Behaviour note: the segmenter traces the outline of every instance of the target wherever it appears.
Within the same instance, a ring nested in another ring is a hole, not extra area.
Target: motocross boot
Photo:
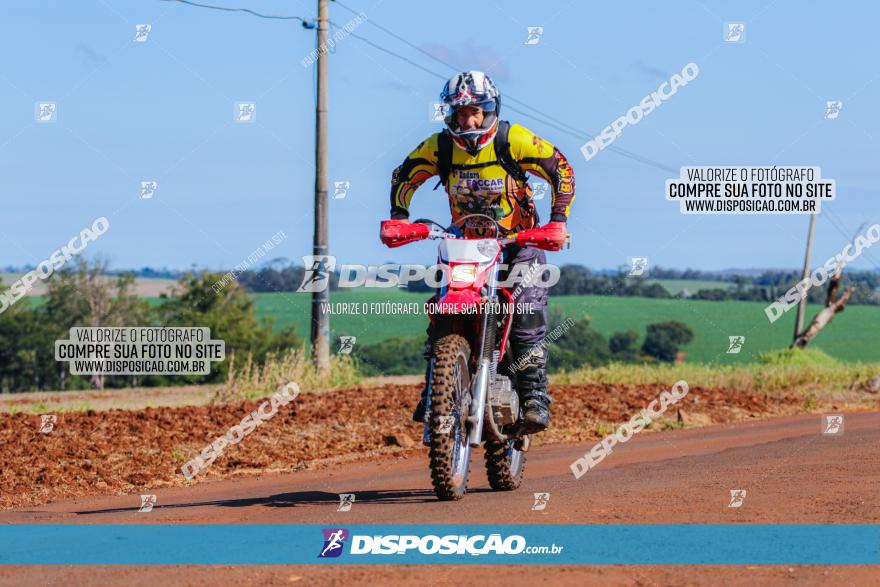
[[[412,415],[412,420],[419,423],[424,422],[425,415],[426,409],[426,404],[428,387],[427,382],[422,391],[420,399]]]
[[[550,405],[552,401],[547,389],[546,365],[542,363],[538,364],[530,363],[517,371],[516,378],[516,386],[523,408],[524,415],[523,430],[525,434],[533,434],[543,431],[549,426],[550,418]]]

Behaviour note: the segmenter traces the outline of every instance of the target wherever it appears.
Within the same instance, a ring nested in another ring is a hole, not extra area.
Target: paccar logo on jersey
[[[348,538],[349,534],[348,530],[343,528],[326,528],[322,530],[324,538],[322,550],[319,554],[319,558],[333,558],[338,557],[342,554],[345,540]]]
[[[487,537],[483,535],[468,536],[456,535],[437,536],[433,535],[422,536],[410,535],[364,536],[358,535],[352,536],[351,555],[366,554],[380,555],[405,554],[410,550],[416,550],[421,554],[429,555],[438,554],[442,555],[467,554],[474,556],[490,554],[513,555],[519,554],[526,549],[526,541],[523,536],[513,535],[503,538],[498,534],[492,534]]]

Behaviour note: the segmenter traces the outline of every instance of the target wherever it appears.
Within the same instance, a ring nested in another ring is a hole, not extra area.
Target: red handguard
[[[565,222],[551,222],[538,228],[525,230],[516,235],[516,241],[519,246],[534,246],[545,250],[554,251],[558,251],[563,247],[567,240],[568,236],[567,228]]]
[[[397,247],[427,238],[429,234],[429,229],[427,225],[419,223],[411,223],[406,220],[392,220],[382,220],[380,231],[380,239],[385,245],[391,248]]]

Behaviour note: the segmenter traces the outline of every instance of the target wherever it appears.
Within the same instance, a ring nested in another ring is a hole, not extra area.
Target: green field
[[[648,278],[646,283],[657,283],[664,287],[670,294],[676,295],[686,288],[690,294],[694,294],[698,291],[704,289],[721,289],[726,290],[735,284],[733,282],[719,281],[697,280],[652,279]]]
[[[771,325],[763,312],[764,303],[735,301],[663,300],[646,298],[601,296],[558,296],[551,298],[551,306],[572,317],[590,316],[596,329],[608,336],[617,331],[634,330],[643,338],[646,324],[671,320],[683,321],[695,331],[695,340],[684,348],[687,362],[719,362],[723,363],[754,362],[761,351],[788,346],[791,340],[795,311],[790,311]],[[880,307],[855,305],[838,314],[811,345],[841,359],[853,361],[880,361],[880,346],[877,333],[880,328]],[[374,316],[348,315],[331,317],[332,336],[356,335],[358,344],[370,344],[394,336],[423,336],[427,320],[424,315]],[[277,327],[295,322],[300,336],[307,338],[311,298],[308,294],[274,293],[270,294],[256,294],[258,316],[272,318]],[[374,290],[331,292],[331,302],[379,302],[389,300],[404,302],[423,302],[430,296],[394,290]],[[730,334],[746,336],[745,346],[739,354],[726,354]],[[809,305],[805,320],[810,320],[821,307]]]

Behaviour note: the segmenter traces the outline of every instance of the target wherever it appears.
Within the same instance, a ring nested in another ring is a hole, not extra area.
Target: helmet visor
[[[481,109],[485,113],[494,113],[497,108],[497,101],[494,99],[487,99],[489,100],[476,101],[460,104],[455,104],[451,105],[451,110],[453,113],[458,110],[463,108],[474,107]]]

